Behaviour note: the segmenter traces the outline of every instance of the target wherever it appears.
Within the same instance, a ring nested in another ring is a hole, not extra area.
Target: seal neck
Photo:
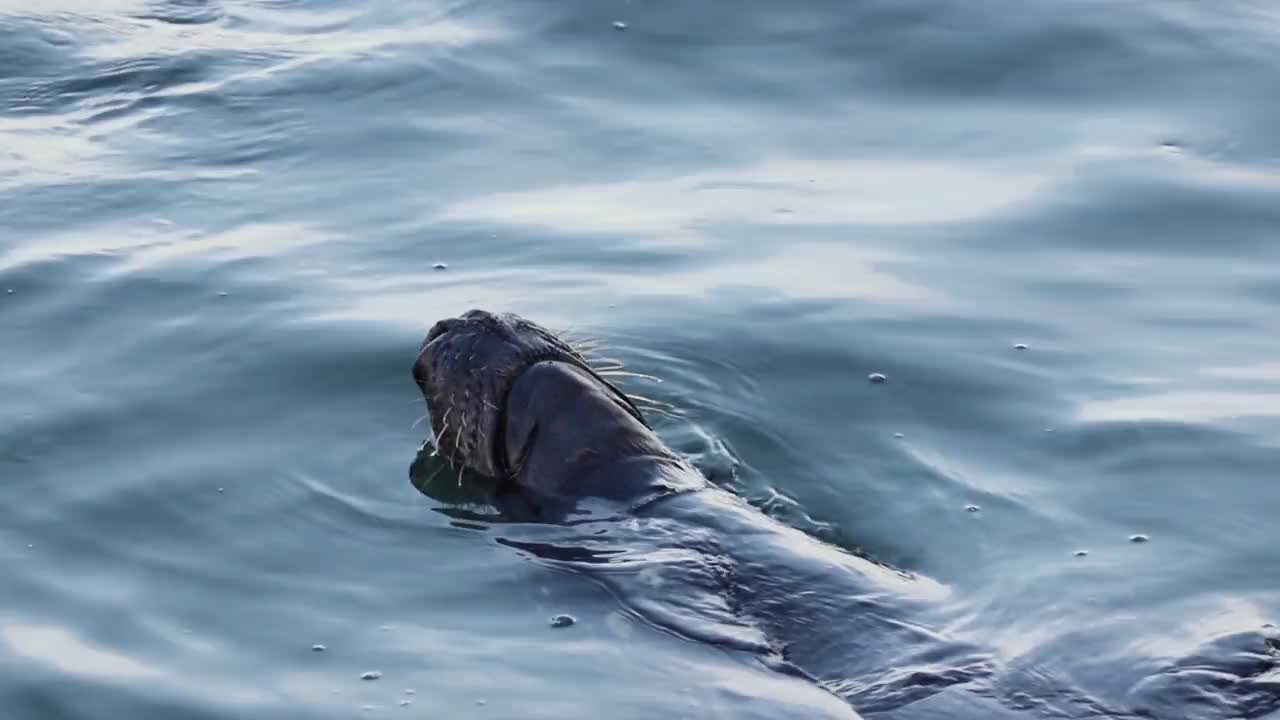
[[[595,497],[633,504],[693,486],[699,477],[647,427],[615,389],[603,386],[594,376],[570,363],[552,360],[533,364],[516,379],[507,395],[502,451],[516,486],[546,497]]]

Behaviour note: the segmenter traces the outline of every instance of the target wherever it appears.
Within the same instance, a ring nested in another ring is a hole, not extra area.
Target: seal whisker
[[[442,464],[434,471],[431,474],[427,479],[419,484],[420,487],[428,487],[443,471],[450,466]]]
[[[672,418],[679,419],[686,417],[683,411],[673,409],[671,410],[636,404],[642,411]]]
[[[441,440],[448,428],[447,417],[447,412],[446,415],[446,419],[442,424],[441,430],[435,434],[434,441],[434,454],[439,455],[441,447]]]
[[[662,378],[647,374],[617,369],[619,370],[596,370],[600,375],[612,377],[624,377],[641,379],[659,383],[664,382]]]
[[[580,345],[599,342],[599,338],[592,336],[585,336],[578,337],[576,331],[572,327],[568,327],[563,330],[558,332],[551,332],[551,337],[564,343],[575,349]]]
[[[663,407],[672,409],[676,409],[676,406],[666,402],[640,395],[628,393],[628,397],[634,401],[658,407]]]
[[[450,405],[446,410],[442,418],[442,423],[441,430],[437,434],[437,443],[443,435],[445,430],[448,426],[450,413],[453,408]]]
[[[673,404],[651,399],[643,396],[638,396],[627,392],[627,397],[639,406],[661,409],[675,410],[679,408]]]

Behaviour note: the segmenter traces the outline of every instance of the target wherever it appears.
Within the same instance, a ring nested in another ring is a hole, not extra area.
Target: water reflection
[[[1280,415],[1280,393],[1188,390],[1131,397],[1102,398],[1086,401],[1077,407],[1077,419],[1091,422],[1153,420],[1163,420],[1193,423],[1208,422],[1251,417],[1272,417]]]
[[[10,652],[19,657],[48,665],[63,673],[114,680],[144,680],[164,677],[167,671],[121,653],[98,647],[64,627],[49,625],[35,625],[6,620],[0,623],[0,637],[8,646]]]
[[[876,161],[848,158],[839,163],[778,159],[747,167],[679,175],[675,177],[560,186],[543,189],[476,196],[450,204],[440,214],[440,220],[525,225],[565,233],[600,232],[677,236],[697,233],[700,227],[749,222],[795,225],[917,225],[978,219],[1034,199],[1048,180],[1045,176],[1009,168],[915,160]]]

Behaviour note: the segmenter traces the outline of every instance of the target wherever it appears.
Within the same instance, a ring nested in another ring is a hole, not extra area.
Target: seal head
[[[413,366],[413,376],[429,407],[436,451],[447,459],[484,476],[512,480],[522,465],[538,423],[531,423],[529,402],[536,399],[523,392],[521,407],[509,406],[514,386],[533,366],[551,365],[562,378],[577,378],[582,387],[593,387],[631,422],[649,430],[641,412],[627,396],[593,370],[587,360],[569,344],[545,328],[514,314],[497,314],[478,309],[436,323],[426,337]],[[553,409],[545,405],[570,398],[563,388],[549,397],[546,391],[534,393],[542,411]]]

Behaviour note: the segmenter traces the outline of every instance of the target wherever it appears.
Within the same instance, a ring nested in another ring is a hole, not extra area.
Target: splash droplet
[[[615,30],[622,31],[627,29],[628,27],[627,23],[620,21],[613,21],[612,26]]]

